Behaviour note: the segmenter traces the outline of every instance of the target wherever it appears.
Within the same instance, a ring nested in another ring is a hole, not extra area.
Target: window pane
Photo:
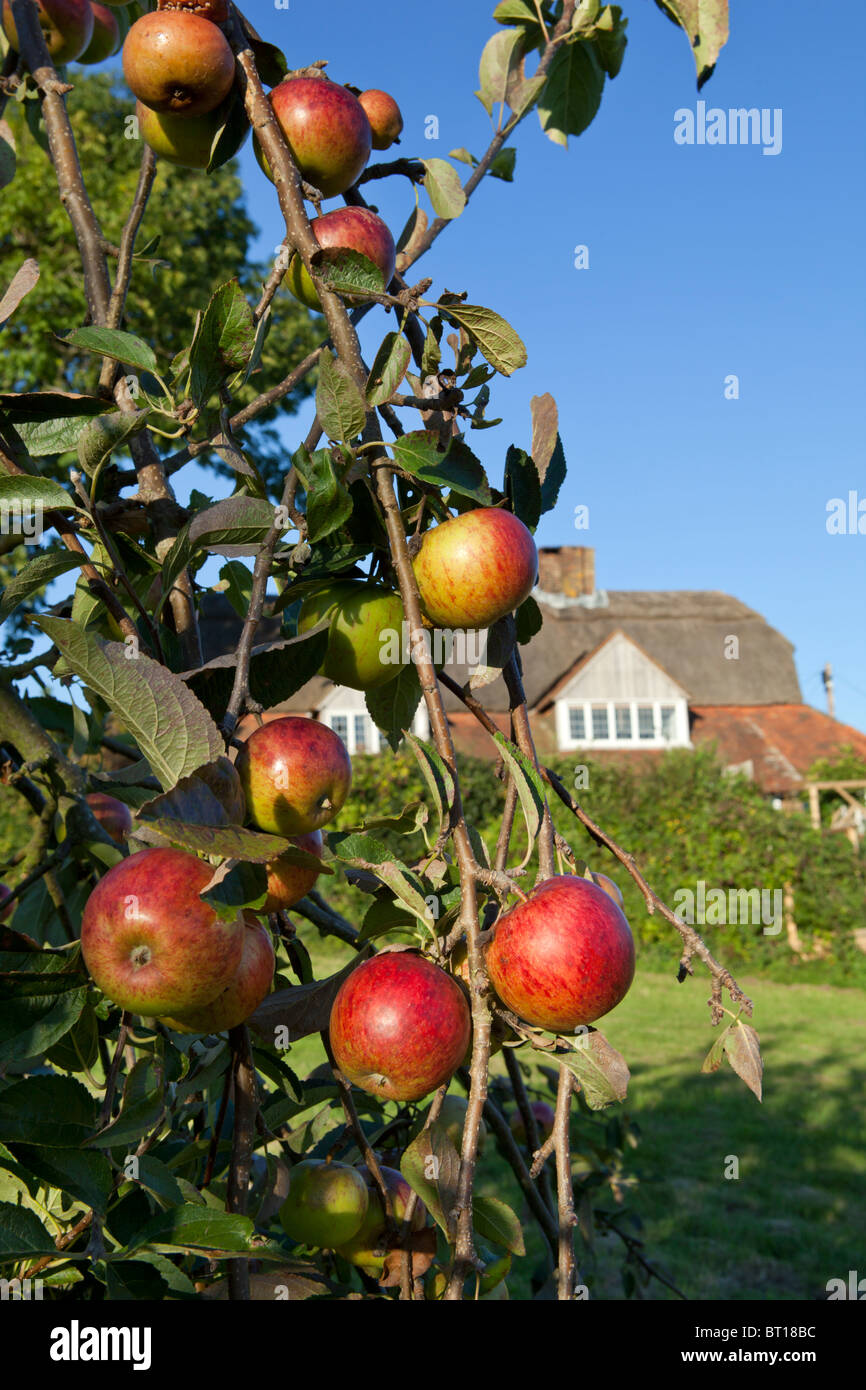
[[[585,716],[583,707],[569,707],[569,734],[571,739],[584,739],[586,735]]]
[[[628,739],[632,738],[631,710],[629,706],[617,706],[615,709],[615,726],[617,739]]]
[[[661,706],[661,733],[663,738],[668,739],[673,739],[675,732],[675,707],[669,706]]]
[[[606,706],[593,706],[592,711],[592,732],[594,740],[605,740],[609,738],[609,734],[608,711]]]
[[[346,745],[348,741],[348,717],[340,715],[332,715],[330,721],[331,728]]]
[[[368,744],[367,737],[367,720],[365,715],[355,715],[354,720],[355,746],[356,752],[363,752],[367,751]]]
[[[640,706],[638,709],[638,723],[639,737],[642,739],[650,739],[654,737],[654,714],[652,706]]]

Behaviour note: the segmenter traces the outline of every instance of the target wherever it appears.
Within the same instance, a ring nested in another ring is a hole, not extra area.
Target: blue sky
[[[829,28],[810,0],[732,0],[732,33],[713,77],[698,96],[687,38],[647,0],[629,0],[629,48],[619,78],[607,84],[599,116],[566,153],[544,137],[534,114],[519,128],[516,184],[486,180],[464,215],[449,227],[417,270],[508,316],[527,344],[530,363],[510,380],[496,379],[491,412],[505,423],[469,438],[497,483],[509,443],[529,444],[530,397],[550,390],[558,401],[569,474],[557,507],[539,527],[538,543],[594,545],[598,585],[610,589],[721,589],[759,610],[793,642],[805,701],[825,707],[819,671],[829,660],[836,675],[837,717],[866,730],[866,535],[828,535],[827,503],[855,491],[866,512],[864,445],[866,319],[863,157],[866,144],[866,5],[848,5]],[[288,9],[254,0],[245,7],[258,32],[282,46],[292,67],[327,57],[333,79],[391,90],[403,109],[406,125],[400,153],[430,157],[463,145],[480,155],[490,138],[490,121],[476,97],[478,55],[492,31],[493,0],[442,0],[434,7],[395,1],[289,0]],[[681,145],[674,141],[675,113],[700,101],[719,108],[754,107],[782,112],[782,149],[769,156],[757,145]],[[256,254],[269,257],[283,234],[276,198],[247,145],[240,156],[252,214],[262,229]],[[374,185],[379,208],[397,234],[413,198],[405,179]],[[308,409],[285,423],[287,454],[303,436],[311,414]],[[213,490],[212,477],[190,467],[178,479],[181,496],[192,486]],[[362,335],[371,354],[385,325],[377,314]],[[589,247],[589,269],[574,269],[575,246]],[[439,141],[423,138],[429,115],[440,118]],[[589,530],[573,528],[578,505],[589,506]],[[725,379],[739,378],[739,400],[725,399]]]
[[[794,643],[804,699],[824,708],[819,671],[828,660],[835,668],[838,717],[866,730],[866,535],[828,535],[826,503],[853,490],[866,502],[864,455],[866,318],[863,156],[866,143],[866,5],[848,6],[830,35],[810,0],[732,0],[732,36],[699,99],[688,41],[648,0],[630,0],[627,57],[592,126],[564,152],[545,138],[534,115],[517,132],[517,183],[488,181],[422,264],[438,288],[460,289],[508,316],[527,343],[530,363],[510,380],[495,381],[493,404],[504,425],[469,438],[497,482],[508,443],[529,443],[529,401],[548,390],[558,401],[570,474],[557,507],[539,527],[540,544],[592,544],[599,586],[615,589],[722,589],[759,610]],[[326,57],[335,80],[385,87],[399,100],[407,122],[400,153],[443,156],[460,145],[480,155],[490,138],[490,121],[476,97],[478,55],[494,26],[491,2],[442,0],[434,7],[380,0],[368,5],[332,0],[326,10],[312,0],[293,0],[285,11],[255,0],[247,9],[256,28],[283,48],[292,66]],[[773,156],[752,145],[677,145],[674,113],[700,100],[712,106],[782,110],[782,150]],[[247,147],[241,158],[264,256],[283,234],[276,201]],[[376,185],[379,210],[398,232],[412,197],[403,180]],[[589,531],[574,531],[574,508],[589,505]],[[287,445],[300,439],[307,413],[286,425]],[[439,117],[440,141],[424,139],[425,117]],[[589,269],[574,269],[574,247],[589,247]],[[739,400],[725,400],[725,377],[739,376]],[[401,72],[400,50],[412,56]]]

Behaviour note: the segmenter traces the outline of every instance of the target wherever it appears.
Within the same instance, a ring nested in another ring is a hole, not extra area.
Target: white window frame
[[[365,718],[368,737],[367,745],[361,750],[362,754],[378,754],[381,750],[381,740],[378,728],[369,715],[363,711],[337,707],[329,708],[323,713],[322,722],[333,730],[333,720],[338,717],[347,720],[348,736],[345,745],[350,756],[358,755],[355,731],[355,718],[361,716]]]
[[[618,699],[562,698],[556,702],[557,743],[561,752],[576,748],[611,749],[662,749],[672,747],[691,747],[687,701],[680,696],[656,699]],[[592,733],[592,710],[605,704],[608,710],[608,738],[594,739]],[[632,738],[616,738],[615,708],[630,706]],[[639,737],[638,708],[653,708],[654,736],[650,738]],[[587,732],[583,740],[571,737],[569,713],[571,709],[582,709],[584,713],[584,726]],[[661,707],[672,707],[674,711],[672,736],[666,739],[661,735]]]

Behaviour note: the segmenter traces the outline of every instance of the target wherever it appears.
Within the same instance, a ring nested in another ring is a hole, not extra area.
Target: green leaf
[[[109,1301],[164,1301],[169,1295],[169,1287],[158,1271],[146,1261],[124,1260],[113,1260],[107,1263],[105,1272],[106,1292]]]
[[[538,29],[540,34],[541,29],[535,9],[530,0],[501,0],[493,12],[493,18],[502,24],[519,24]]]
[[[32,423],[22,422],[16,426],[18,434],[32,458],[48,457],[64,453],[75,448],[80,436],[86,428],[88,421],[86,417],[79,416],[71,418],[60,418],[49,420],[41,419]]]
[[[318,672],[324,660],[328,642],[328,631],[324,629],[318,632],[263,644],[253,649],[250,665],[250,691],[252,698],[267,709],[290,697]],[[214,659],[194,671],[183,673],[183,678],[214,718],[221,718],[225,711],[232,688],[237,655],[235,651]]]
[[[149,1154],[144,1154],[137,1158],[137,1182],[158,1198],[172,1206],[182,1205],[183,1195],[180,1185],[169,1167],[164,1163]]]
[[[216,133],[211,147],[210,156],[206,171],[208,175],[228,162],[242,147],[251,128],[240,95],[236,88],[230,100],[230,105],[224,122]]]
[[[532,442],[532,456],[541,481],[541,509],[543,514],[551,510],[555,505],[566,474],[566,465],[564,453],[558,430],[558,411],[554,397],[547,392],[544,396],[532,398],[531,405],[533,429]]]
[[[330,831],[328,835],[328,844],[332,853],[343,862],[354,864],[361,862],[379,864],[388,860],[390,852],[386,845],[373,837],[358,832]]]
[[[0,1093],[0,1141],[8,1144],[19,1143],[58,1149],[77,1148],[91,1135],[96,1122],[97,1102],[77,1079],[52,1075],[34,1075],[24,1080],[15,1082]]]
[[[516,149],[511,146],[500,151],[495,157],[491,163],[488,171],[491,176],[510,183],[513,182],[516,163]]]
[[[200,549],[227,557],[236,557],[240,555],[255,555],[271,528],[282,519],[282,514],[266,499],[239,494],[219,502],[198,512],[189,523],[189,541],[193,549]]]
[[[625,1099],[629,1080],[629,1069],[622,1055],[612,1047],[603,1034],[594,1028],[588,1028],[573,1039],[566,1039],[573,1051],[556,1053],[555,1060],[574,1074],[579,1080],[583,1096],[590,1109],[597,1110]]]
[[[508,614],[491,625],[487,632],[483,645],[482,660],[470,671],[469,688],[474,691],[491,684],[502,675],[503,670],[512,656],[516,643],[516,625],[512,615]]]
[[[24,566],[9,582],[0,595],[0,624],[4,621],[20,603],[38,592],[57,578],[80,565],[85,557],[66,551],[56,551],[37,555]]]
[[[244,368],[252,352],[255,338],[255,326],[252,310],[236,280],[230,280],[218,288],[207,306],[190,352],[190,394],[197,404],[204,404],[228,376]]]
[[[423,182],[437,216],[447,220],[453,220],[462,213],[466,205],[466,198],[458,172],[447,161],[440,158],[434,158],[422,161],[426,171]]]
[[[539,119],[543,130],[554,143],[567,147],[568,137],[580,135],[592,122],[600,106],[605,77],[604,71],[591,44],[578,42],[561,46],[557,51],[550,66],[543,92],[538,102]]]
[[[69,494],[57,483],[50,479],[24,474],[18,475],[0,475],[0,504],[6,523],[14,522],[16,513],[26,516],[41,510],[73,510],[75,505]],[[11,535],[18,533],[9,526]]]
[[[515,1255],[522,1256],[526,1254],[521,1223],[512,1209],[504,1202],[497,1198],[488,1196],[474,1196],[473,1201],[473,1224],[479,1236],[505,1249]]]
[[[62,341],[80,350],[117,360],[137,369],[152,373],[157,371],[157,359],[151,348],[137,336],[120,330],[97,327],[85,327],[74,330]]]
[[[4,1262],[46,1255],[57,1256],[57,1250],[53,1240],[34,1212],[25,1207],[6,1202],[0,1202],[0,1261]]]
[[[201,894],[202,899],[211,905],[221,920],[233,921],[241,910],[257,910],[262,908],[267,894],[267,876],[263,866],[241,862],[236,864],[212,887]]]
[[[136,818],[134,830],[136,838],[157,846],[171,845],[202,856],[217,856],[223,858],[241,859],[247,862],[266,864],[278,857],[290,848],[289,840],[233,825],[192,824],[166,817],[151,819]]]
[[[374,722],[386,738],[392,749],[396,751],[405,734],[410,728],[422,696],[420,682],[415,664],[411,663],[401,668],[396,678],[377,688],[366,692],[365,699],[367,709]]]
[[[338,294],[352,298],[383,294],[388,289],[382,271],[378,265],[360,252],[340,247],[329,247],[316,250],[311,259],[311,265],[326,289]]]
[[[656,0],[657,5],[667,17],[685,30],[692,47],[698,74],[698,91],[712,74],[720,52],[729,36],[728,0]]]
[[[481,56],[479,68],[480,87],[476,94],[490,116],[497,104],[506,103],[509,78],[519,64],[523,51],[523,34],[520,29],[508,28],[497,32],[486,43]]]
[[[285,1030],[286,1041],[293,1042],[327,1029],[334,1000],[344,980],[371,955],[368,948],[358,952],[341,971],[326,979],[275,991],[264,1000],[247,1021],[248,1026],[273,1047],[276,1029]],[[292,1105],[289,1113],[297,1114],[311,1103],[305,1083],[305,1094],[300,1106]]]
[[[528,758],[511,744],[501,732],[493,736],[516,784],[519,799],[526,823],[530,842],[534,842],[539,832],[544,812],[545,796],[543,785],[539,773]]]
[[[249,567],[238,561],[229,561],[220,571],[220,583],[225,586],[223,590],[236,612],[242,619],[246,618],[250,603],[253,577]]]
[[[541,486],[534,460],[523,450],[511,445],[507,451],[505,471],[505,489],[513,512],[527,527],[530,531],[534,532],[541,517]]]
[[[439,834],[448,823],[454,796],[454,777],[436,749],[408,731],[406,737],[418,763],[432,796],[439,815]]]
[[[622,18],[622,7],[616,4],[606,5],[596,22],[593,31],[592,39],[601,65],[608,77],[615,78],[621,69],[627,44],[626,28],[629,20]]]
[[[402,382],[411,360],[411,348],[406,338],[400,332],[390,332],[385,337],[377,353],[369,374],[366,392],[367,403],[371,406],[377,406],[387,402],[398,389]]]
[[[21,263],[0,299],[0,326],[6,323],[26,296],[32,291],[39,279],[40,273],[38,262],[33,258],[27,258]],[[0,127],[3,133],[3,141],[12,157],[12,165],[10,177],[14,175],[15,163],[15,153],[6,136],[11,136],[11,130],[6,122],[0,122]],[[9,168],[8,155],[0,153],[0,160],[5,158],[7,173]],[[0,181],[0,187],[4,186]]]
[[[88,1140],[88,1147],[100,1149],[136,1143],[154,1127],[164,1107],[164,1068],[161,1058],[146,1057],[136,1061],[125,1080],[123,1095],[119,1114],[111,1123]]]
[[[499,314],[482,306],[439,301],[441,311],[462,326],[488,362],[503,375],[510,376],[515,370],[526,365],[527,355],[523,341],[509,323]]]
[[[438,488],[448,488],[485,506],[490,505],[492,499],[488,482],[481,464],[459,435],[453,437],[446,453],[440,453],[435,442],[425,430],[409,432],[390,444],[397,466],[412,477],[431,484]]]
[[[82,416],[105,415],[108,403],[102,398],[64,391],[33,391],[29,392],[0,392],[0,409],[6,411],[14,422],[42,422]]]
[[[77,1148],[42,1147],[19,1143],[10,1145],[11,1151],[22,1165],[42,1181],[91,1207],[98,1215],[104,1216],[109,1198],[113,1189],[113,1177],[110,1165],[103,1155],[81,1151]]]
[[[140,1229],[126,1247],[127,1252],[150,1246],[163,1250],[225,1252],[235,1254],[261,1253],[255,1249],[258,1240],[252,1220],[247,1217],[190,1204],[184,1204],[156,1215]]]
[[[543,624],[543,617],[537,602],[530,595],[518,609],[515,616],[518,644],[525,645],[539,632]]]
[[[758,1034],[752,1026],[737,1020],[736,1024],[728,1031],[724,1039],[724,1052],[732,1068],[756,1096],[758,1100],[762,1101],[762,1062]]]
[[[321,449],[311,454],[303,447],[295,454],[293,462],[306,490],[306,511],[309,540],[312,544],[340,528],[352,513],[353,505],[348,491],[337,473],[333,457],[329,450]]]
[[[421,1199],[451,1245],[455,1241],[456,1229],[452,1215],[456,1200],[460,1161],[456,1148],[440,1124],[436,1123],[419,1133],[406,1149],[400,1161],[400,1172]]]
[[[288,73],[288,64],[284,54],[277,46],[250,33],[248,26],[244,23],[244,28],[254,55],[258,72],[264,82],[269,86],[277,86]]]
[[[146,424],[150,414],[149,409],[130,413],[105,415],[88,421],[78,438],[76,445],[79,463],[88,476],[92,476],[100,466],[108,460],[113,452],[122,446],[132,437],[140,433]]]
[[[316,404],[317,414],[328,438],[336,442],[348,444],[361,433],[365,425],[367,409],[363,395],[343,364],[337,360],[331,352],[324,350],[320,359]]]
[[[211,717],[182,680],[159,663],[139,653],[135,659],[128,659],[129,649],[125,644],[101,641],[68,621],[41,615],[33,620],[57,646],[72,671],[109,706],[131,735],[163,787],[170,790],[182,777],[224,754],[224,743]]]
[[[87,976],[80,970],[71,968],[67,956],[46,951],[35,951],[17,958],[4,953],[0,962],[0,1065],[16,1058],[41,1056],[74,1026],[82,1012],[87,994]]]

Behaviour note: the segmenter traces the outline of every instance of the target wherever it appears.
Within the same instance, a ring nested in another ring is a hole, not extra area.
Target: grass
[[[640,1127],[640,1145],[627,1153],[627,1167],[639,1180],[626,1205],[641,1218],[645,1254],[692,1300],[814,1300],[826,1297],[827,1280],[864,1267],[864,1249],[856,1233],[866,1231],[866,1159],[861,1138],[866,1130],[866,1012],[861,991],[818,985],[786,985],[759,978],[739,981],[753,998],[764,1060],[764,1100],[762,1105],[725,1063],[715,1075],[702,1075],[700,1065],[715,1035],[709,1024],[708,981],[699,975],[679,987],[672,976],[640,971],[628,997],[604,1023],[604,1032],[630,1063],[632,1077],[626,1109]],[[596,1238],[596,1263],[590,1286],[591,1297],[621,1299],[623,1250],[616,1236]],[[512,1176],[489,1141],[478,1172],[478,1191],[508,1201],[523,1217],[522,1198]],[[508,1282],[512,1298],[531,1298],[531,1277],[544,1253],[541,1240],[527,1220],[527,1256],[516,1260]],[[340,968],[349,955],[313,931],[307,938],[318,977]],[[308,1038],[292,1047],[291,1064],[302,1076],[325,1059],[318,1038]],[[653,1299],[675,1298],[673,1291],[652,1280],[643,1296]],[[491,1071],[504,1076],[504,1064],[496,1057]],[[616,1210],[609,1193],[601,1205]]]

